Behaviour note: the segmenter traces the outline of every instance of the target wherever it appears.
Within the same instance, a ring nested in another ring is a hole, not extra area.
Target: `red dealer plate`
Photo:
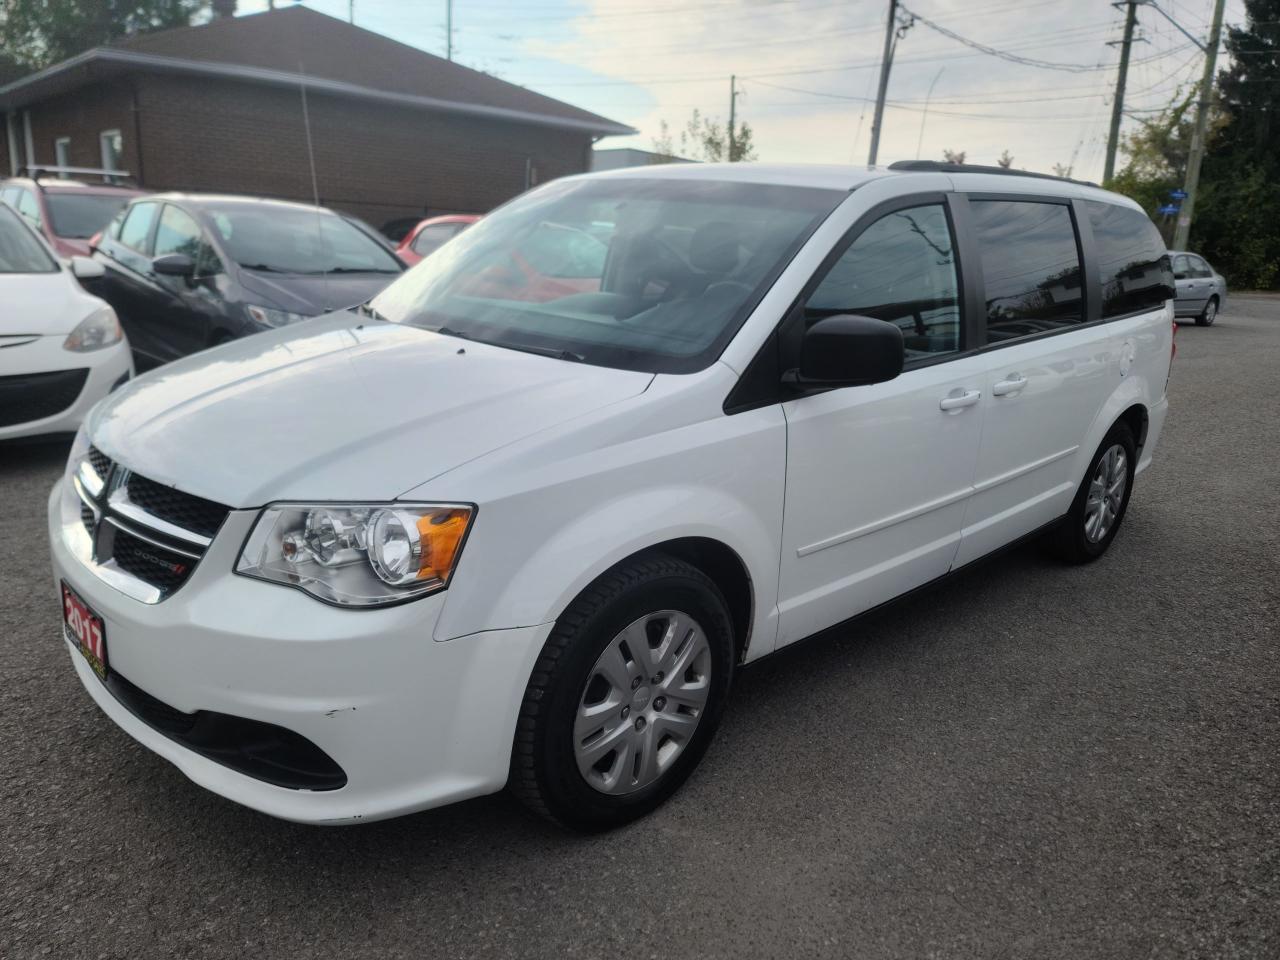
[[[104,681],[107,675],[107,658],[104,622],[64,581],[61,585],[63,601],[64,625],[68,636],[74,641],[94,671]]]

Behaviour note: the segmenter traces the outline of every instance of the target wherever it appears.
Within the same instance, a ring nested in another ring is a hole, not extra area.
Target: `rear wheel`
[[[615,827],[649,813],[669,797],[697,766],[717,727],[733,673],[734,647],[727,605],[714,583],[695,567],[671,557],[656,554],[615,568],[582,593],[558,620],[536,664],[522,704],[512,756],[511,789],[530,809],[571,828],[592,831]]]
[[[1112,427],[1096,453],[1067,515],[1059,526],[1052,531],[1047,541],[1053,552],[1063,560],[1073,563],[1091,562],[1105,553],[1120,528],[1131,495],[1136,464],[1136,445],[1131,428],[1125,422],[1118,422]]]
[[[1196,324],[1202,326],[1212,326],[1217,316],[1218,306],[1218,298],[1215,296],[1209,298],[1201,313],[1196,319]]]

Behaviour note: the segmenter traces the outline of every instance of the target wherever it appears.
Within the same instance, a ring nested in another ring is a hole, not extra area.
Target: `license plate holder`
[[[105,681],[108,674],[108,663],[104,620],[63,580],[61,584],[64,630],[67,636],[76,646],[97,676]]]

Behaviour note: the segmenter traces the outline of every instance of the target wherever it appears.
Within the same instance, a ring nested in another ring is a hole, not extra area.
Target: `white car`
[[[562,179],[522,196],[472,227],[362,307],[255,336],[172,364],[129,385],[94,411],[48,504],[68,653],[84,686],[109,718],[207,789],[280,818],[313,823],[372,821],[511,787],[534,809],[578,829],[604,829],[651,811],[687,777],[709,745],[738,667],[925,585],[1022,538],[1043,533],[1067,561],[1097,559],[1116,537],[1137,475],[1149,465],[1165,419],[1173,340],[1171,267],[1157,230],[1134,203],[1087,184],[921,163],[874,169],[737,165],[648,168]]]
[[[68,265],[62,264],[47,243],[8,205],[0,202],[0,440],[77,431],[90,408],[133,374],[132,356],[113,309],[103,301],[85,292],[76,279],[102,276],[102,267],[87,258],[73,257]]]

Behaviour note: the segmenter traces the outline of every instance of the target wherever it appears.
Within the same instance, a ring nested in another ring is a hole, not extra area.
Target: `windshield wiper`
[[[447,326],[442,326],[434,328],[426,328],[436,333],[499,347],[572,362],[585,362],[585,356],[565,349],[532,346],[496,340],[483,340],[453,329]]]
[[[367,301],[349,308],[348,309],[377,320],[389,322],[386,317],[374,308]]]
[[[338,267],[325,271],[316,271],[317,274],[352,274],[356,273],[385,274],[393,274],[401,272],[396,270],[376,268],[365,268]]]
[[[239,266],[244,269],[252,270],[256,272],[263,272],[284,273],[288,272],[264,263],[254,264],[248,264],[240,263]]]

